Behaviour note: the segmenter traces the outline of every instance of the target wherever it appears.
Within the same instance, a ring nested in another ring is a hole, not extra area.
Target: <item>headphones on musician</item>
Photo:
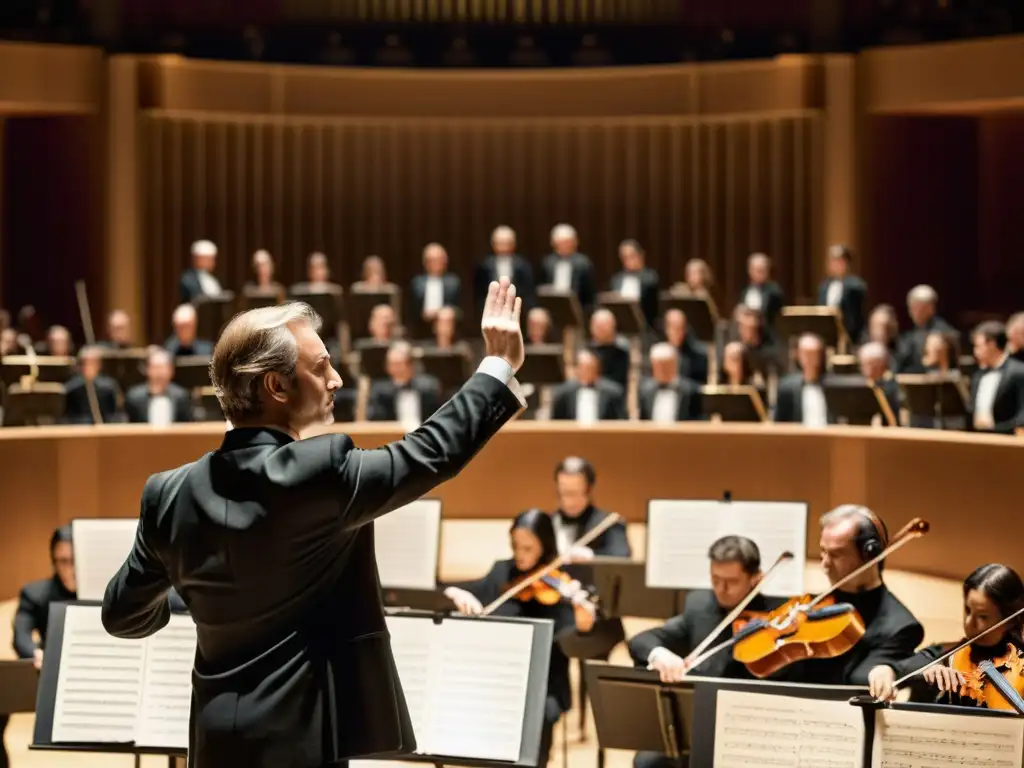
[[[889,538],[887,529],[883,521],[864,505],[846,504],[836,508],[833,513],[839,515],[855,514],[860,518],[855,543],[865,563],[880,554],[888,545]],[[878,563],[880,571],[884,563]]]

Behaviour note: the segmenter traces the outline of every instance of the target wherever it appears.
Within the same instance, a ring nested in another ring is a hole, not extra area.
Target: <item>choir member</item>
[[[679,354],[674,346],[665,341],[652,346],[649,354],[650,360],[651,376],[641,382],[639,390],[639,419],[663,423],[701,419],[702,409],[699,386],[690,380],[680,376]]]
[[[869,342],[858,349],[858,358],[861,374],[868,382],[879,387],[894,415],[899,419],[900,405],[900,389],[890,369],[890,356],[888,351],[880,342]],[[883,419],[882,424],[888,423]]]
[[[741,303],[747,307],[758,312],[763,316],[765,327],[770,333],[774,331],[775,322],[785,303],[785,297],[781,287],[778,283],[770,279],[771,262],[768,256],[762,253],[755,253],[749,257],[747,266],[748,282],[742,293]]]
[[[637,301],[648,327],[653,327],[657,319],[659,308],[660,277],[654,269],[645,265],[645,252],[637,240],[626,239],[619,246],[619,257],[623,268],[611,278],[610,289],[619,294],[622,298]]]
[[[1024,640],[1021,633],[1022,625],[1020,618],[994,630],[990,628],[1024,607],[1024,583],[1015,571],[1003,564],[988,564],[975,569],[964,581],[962,587],[964,641],[974,638],[969,647],[970,661],[976,665],[1005,654],[1009,643],[1024,650]],[[930,644],[910,657],[874,667],[868,676],[870,694],[881,701],[896,698],[895,681],[919,670],[957,647],[959,643]],[[965,706],[975,706],[974,700],[958,695],[966,680],[961,673],[951,668],[950,658],[931,667],[920,676],[911,679],[909,686],[913,698],[934,701],[940,696],[939,702]]]
[[[174,423],[192,421],[192,404],[188,391],[173,382],[174,365],[172,355],[166,350],[154,348],[149,351],[146,364],[146,382],[135,385],[128,390],[125,397],[125,409],[130,423],[146,423],[156,426],[164,426]]]
[[[597,290],[593,263],[588,256],[578,251],[578,236],[576,230],[571,225],[562,223],[555,226],[551,233],[551,244],[553,251],[544,258],[541,265],[540,285],[551,286],[558,290],[574,293],[577,297],[584,315],[589,315],[595,305]]]
[[[955,329],[937,314],[938,293],[929,285],[919,285],[910,290],[907,296],[908,311],[914,326],[900,337],[898,345],[899,371],[903,373],[924,373],[924,368],[922,362],[925,338],[933,331],[955,334]]]
[[[275,280],[275,266],[273,256],[266,250],[262,249],[255,252],[252,257],[253,281],[247,284],[246,289],[255,290],[266,293],[272,293],[283,297],[284,291],[283,286]]]
[[[368,340],[377,343],[389,343],[395,339],[396,329],[396,314],[393,307],[388,304],[381,304],[374,307],[371,311],[367,329],[369,335]]]
[[[394,283],[388,282],[386,267],[383,259],[377,255],[370,255],[364,259],[361,270],[361,279],[352,285],[352,291],[378,291],[391,289],[395,287]]]
[[[841,311],[843,325],[850,340],[855,341],[859,340],[864,330],[865,320],[865,305],[867,290],[867,284],[863,279],[850,273],[850,268],[853,254],[850,248],[844,245],[834,245],[829,248],[826,265],[827,277],[818,288],[818,305],[837,308]]]
[[[459,277],[448,270],[448,255],[444,247],[437,243],[430,243],[423,250],[422,259],[425,272],[413,278],[410,288],[411,318],[421,318],[424,323],[429,325],[441,308],[445,306],[458,307],[460,303],[461,289],[461,281]]]
[[[814,334],[803,334],[798,341],[797,354],[797,362],[800,370],[785,376],[778,383],[774,420],[779,423],[799,423],[809,427],[822,427],[833,421],[826,402],[823,385],[825,374],[825,352],[823,340]]]
[[[596,472],[590,462],[581,457],[571,456],[560,462],[555,471],[555,483],[559,505],[553,516],[558,552],[568,557],[571,562],[585,562],[596,556],[621,557],[627,558],[632,555],[624,523],[616,523],[586,547],[574,546],[574,542],[602,522],[609,514],[594,505],[592,498],[596,477]]]
[[[1024,364],[1010,358],[1007,352],[1007,337],[1005,328],[1000,322],[990,321],[978,325],[972,334],[973,352],[979,366],[972,377],[970,405],[971,421],[974,430],[1013,434],[1017,427],[1024,425]]]
[[[706,384],[708,380],[708,356],[706,346],[696,338],[690,327],[685,313],[679,309],[670,309],[664,315],[664,331],[666,342],[673,346],[678,352],[679,372],[681,376],[701,385]]]
[[[618,335],[615,316],[609,309],[603,308],[596,310],[591,317],[589,325],[590,348],[600,362],[601,374],[603,378],[616,383],[625,390],[628,385],[631,361],[630,347],[627,342]]]
[[[1008,343],[1007,348],[1010,356],[1020,362],[1024,363],[1024,312],[1019,312],[1011,316],[1007,321],[1006,328]]]
[[[193,243],[191,249],[192,266],[183,272],[180,279],[180,299],[182,303],[189,303],[198,298],[219,296],[222,292],[221,284],[213,273],[215,266],[218,250],[215,244],[208,240],[201,240]]]
[[[46,348],[46,354],[53,356],[64,357],[68,357],[74,355],[74,351],[70,333],[66,327],[55,325],[49,328],[47,333]]]
[[[516,233],[511,227],[503,225],[496,227],[491,236],[492,253],[484,257],[477,267],[474,284],[474,296],[478,310],[478,315],[482,311],[490,282],[505,277],[509,278],[517,289],[517,296],[522,298],[523,310],[527,312],[535,305],[535,294],[533,270],[529,262],[516,251],[517,241]]]
[[[292,285],[292,291],[315,293],[333,293],[340,289],[339,285],[331,281],[330,267],[326,255],[321,252],[313,252],[308,257],[306,263],[306,281]]]
[[[458,342],[458,327],[459,311],[452,307],[442,307],[436,315],[432,327],[433,339],[422,347],[437,350],[468,349]]]
[[[946,375],[952,373],[956,373],[959,359],[955,338],[943,332],[935,331],[928,334],[925,339],[924,352],[921,362],[926,372]]]
[[[132,347],[132,336],[131,321],[128,313],[120,309],[114,309],[107,317],[107,339],[99,343],[101,347],[112,350],[124,350]]]
[[[551,338],[552,330],[552,323],[550,315],[547,310],[541,307],[534,307],[527,313],[526,332],[526,344],[535,345],[553,343]]]
[[[80,351],[78,357],[78,373],[65,384],[65,419],[68,424],[94,424],[94,416],[90,402],[89,387],[90,382],[95,392],[99,412],[104,423],[118,420],[118,402],[120,394],[119,386],[113,378],[102,374],[103,353],[101,348],[94,346],[85,346]]]
[[[693,258],[688,260],[684,268],[684,282],[678,288],[695,297],[710,298],[710,291],[714,285],[714,278],[712,270],[704,259]]]
[[[175,357],[202,356],[212,356],[214,344],[209,341],[197,338],[198,326],[197,312],[194,306],[190,304],[181,304],[175,310],[172,317],[173,332],[163,346]]]
[[[600,362],[594,353],[588,350],[582,350],[576,355],[575,378],[556,387],[552,395],[551,418],[555,420],[572,420],[582,424],[587,424],[602,420],[627,419],[624,389],[618,384],[600,376]]]
[[[761,387],[753,367],[750,350],[740,341],[727,343],[723,349],[721,383],[730,386],[743,386],[750,385]]]
[[[898,319],[894,308],[887,304],[882,304],[875,307],[869,316],[867,327],[861,341],[872,341],[882,343],[893,358],[893,363],[896,373],[906,372],[901,368],[903,362],[899,350],[899,328]]]
[[[479,615],[484,606],[496,600],[511,583],[552,562],[557,556],[556,539],[551,518],[542,510],[532,509],[519,514],[513,522],[510,531],[512,558],[495,562],[488,574],[479,580],[449,586],[443,591],[462,614]],[[495,610],[494,615],[552,620],[556,641],[552,645],[539,755],[537,765],[542,768],[548,765],[554,724],[571,708],[572,702],[568,660],[556,639],[564,633],[591,631],[596,618],[593,606],[574,582],[570,597],[553,605],[545,605],[536,600],[509,600]]]
[[[414,373],[412,346],[403,340],[392,343],[386,355],[385,367],[388,378],[374,381],[371,387],[366,418],[371,421],[397,421],[411,429],[416,428],[428,418],[441,406],[440,385],[434,377]]]

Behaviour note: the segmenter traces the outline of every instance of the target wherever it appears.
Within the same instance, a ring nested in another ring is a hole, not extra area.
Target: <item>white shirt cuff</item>
[[[518,399],[522,407],[526,408],[526,397],[522,387],[515,377],[513,367],[504,359],[497,356],[488,356],[483,359],[478,367],[477,372],[485,374],[497,379],[507,386]]]
[[[647,660],[649,670],[657,660],[660,657],[670,652],[664,647],[659,646],[653,649],[650,653]]]

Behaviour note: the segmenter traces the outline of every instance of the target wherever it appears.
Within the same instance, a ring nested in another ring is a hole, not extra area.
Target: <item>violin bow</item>
[[[484,616],[488,615],[520,592],[549,574],[565,563],[568,558],[567,553],[558,556],[543,568],[507,590],[499,597],[484,608],[480,615]],[[611,513],[595,527],[573,543],[572,547],[585,546],[596,539],[608,529],[622,520],[618,513]]]
[[[926,534],[930,528],[929,523],[921,518],[914,518],[903,527],[893,538],[892,542],[880,553],[838,581],[825,592],[819,595],[809,603],[801,607],[806,611],[812,610],[826,598],[839,589],[845,584],[854,579],[878,563],[909,542]]]
[[[707,659],[700,657],[717,636],[736,620],[754,598],[759,595],[768,581],[781,565],[793,559],[794,555],[788,551],[782,553],[760,581],[738,605],[734,607],[724,619],[688,654],[687,658],[694,658],[695,662],[688,668],[692,668]],[[721,644],[713,650],[712,655],[723,647]]]
[[[89,346],[95,345],[95,338],[88,301],[85,282],[79,279],[75,285],[77,298],[84,335]],[[103,424],[103,421],[95,388],[94,383],[83,376],[83,380],[85,384],[90,407],[95,425]]]

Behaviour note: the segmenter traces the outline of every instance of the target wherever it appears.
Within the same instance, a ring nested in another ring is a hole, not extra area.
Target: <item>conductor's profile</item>
[[[106,589],[102,610],[103,627],[118,638],[142,638],[156,633],[169,621],[168,592],[173,586],[190,610],[198,632],[190,722],[189,767],[299,768],[343,765],[352,757],[414,752],[416,745],[385,622],[375,561],[373,520],[416,499],[457,474],[523,405],[514,376],[524,360],[519,297],[506,279],[490,285],[482,318],[486,355],[475,375],[423,425],[396,442],[371,450],[359,450],[340,432],[302,439],[306,430],[333,421],[334,395],[342,383],[319,336],[320,319],[308,305],[297,302],[241,313],[228,324],[217,344],[210,367],[211,379],[230,428],[220,448],[186,465],[153,475],[144,485],[137,533],[132,552]]]

